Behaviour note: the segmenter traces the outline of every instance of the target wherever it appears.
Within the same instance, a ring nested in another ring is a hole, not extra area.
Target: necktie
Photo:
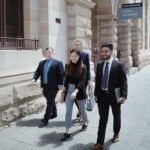
[[[106,62],[104,72],[102,79],[102,88],[105,89],[108,87],[108,74],[109,66],[109,62]]]
[[[46,84],[48,83],[48,74],[49,68],[51,64],[52,60],[49,61],[48,59],[45,63],[44,68],[44,74],[43,83]]]

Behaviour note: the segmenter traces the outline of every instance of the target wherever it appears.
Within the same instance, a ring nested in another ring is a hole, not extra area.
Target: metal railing
[[[7,50],[9,49],[14,50],[12,49],[17,50],[15,49],[20,50],[37,50],[39,47],[39,40],[35,39],[28,39],[20,38],[4,37],[0,37],[0,50],[4,50],[8,49]]]

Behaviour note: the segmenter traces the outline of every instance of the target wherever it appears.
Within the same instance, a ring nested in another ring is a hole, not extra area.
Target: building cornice
[[[115,15],[109,14],[111,15],[98,15],[94,16],[97,18],[95,19],[104,20],[116,20],[117,19]]]
[[[91,9],[95,7],[93,6],[97,5],[95,3],[90,1],[91,0],[66,0],[67,4],[72,5],[73,5],[77,4],[86,8],[90,8]]]

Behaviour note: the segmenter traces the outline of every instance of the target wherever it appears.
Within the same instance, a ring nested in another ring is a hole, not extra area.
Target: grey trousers
[[[75,89],[75,85],[71,84],[69,84],[68,89],[68,90],[65,101],[66,107],[66,111],[65,122],[65,126],[67,129],[71,128],[72,124],[72,117],[73,105],[75,101],[75,100],[72,99],[70,97],[72,93]],[[83,124],[87,123],[88,122],[87,115],[85,109],[85,100],[76,100],[77,101],[79,108],[79,109],[81,113],[81,115],[83,119]]]

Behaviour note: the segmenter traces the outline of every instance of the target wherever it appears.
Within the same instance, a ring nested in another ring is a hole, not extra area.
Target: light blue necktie
[[[109,66],[109,62],[106,62],[104,72],[102,79],[102,87],[103,89],[107,89],[108,87],[108,76]]]
[[[52,62],[52,60],[46,60],[45,64],[44,65],[44,74],[43,83],[46,84],[48,83],[48,73],[50,66]]]

